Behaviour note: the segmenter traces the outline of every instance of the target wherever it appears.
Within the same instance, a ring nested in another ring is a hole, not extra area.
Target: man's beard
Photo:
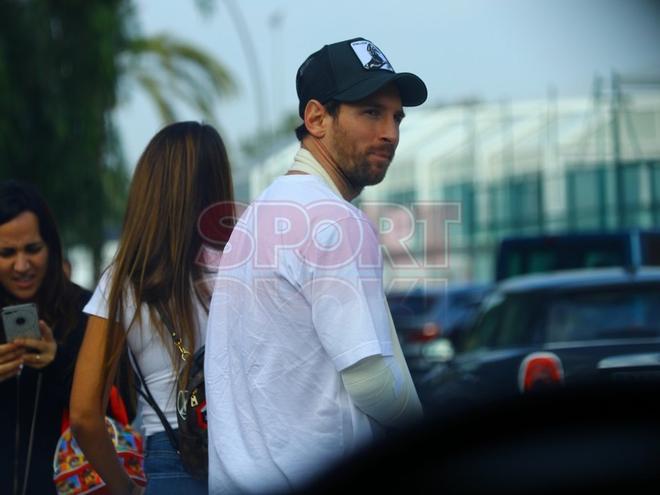
[[[370,163],[367,155],[361,159],[360,162],[349,168],[345,172],[350,181],[355,187],[361,189],[367,186],[379,184],[384,179],[390,163],[384,164],[381,168],[377,168]]]
[[[367,148],[363,153],[358,153],[354,150],[348,150],[344,144],[350,141],[346,138],[346,134],[343,130],[339,130],[335,135],[334,141],[335,159],[339,168],[354,189],[360,191],[367,186],[378,184],[383,180],[394,156],[395,146],[391,144],[386,143],[378,147]],[[372,164],[369,159],[371,153],[376,151],[387,154],[391,156],[390,161],[379,166]]]

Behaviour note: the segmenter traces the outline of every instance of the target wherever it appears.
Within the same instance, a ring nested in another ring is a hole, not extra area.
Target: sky
[[[660,80],[660,3],[652,0],[404,0],[215,0],[212,14],[200,12],[193,0],[134,0],[142,32],[148,35],[165,33],[194,42],[214,55],[231,72],[238,86],[238,94],[218,102],[216,113],[221,133],[229,146],[232,162],[241,162],[237,149],[241,140],[248,139],[260,129],[272,128],[285,114],[296,110],[295,74],[303,59],[326,44],[359,36],[370,40],[382,50],[397,71],[414,72],[424,80],[429,90],[428,106],[474,98],[489,101],[540,99],[555,91],[559,97],[590,96],[595,74],[608,78],[613,71],[629,75],[651,75]],[[127,161],[131,167],[161,123],[151,103],[136,87],[128,86],[116,115]],[[179,118],[200,120],[200,116],[190,109],[181,108]],[[247,29],[237,29],[236,11],[244,21]],[[254,64],[249,62],[249,46],[254,50]]]

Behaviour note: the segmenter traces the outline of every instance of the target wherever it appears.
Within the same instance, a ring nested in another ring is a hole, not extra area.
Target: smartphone
[[[39,327],[39,321],[36,303],[26,303],[17,305],[9,306],[2,308],[2,318],[6,340],[6,342],[11,342],[18,338],[30,338],[41,339],[41,334]]]

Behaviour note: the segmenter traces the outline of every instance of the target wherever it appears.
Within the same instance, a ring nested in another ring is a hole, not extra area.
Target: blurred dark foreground
[[[362,490],[366,493],[493,493],[500,494],[599,493],[605,490],[618,490],[622,493],[660,493],[660,381],[640,384],[588,385],[555,389],[495,401],[470,409],[453,408],[449,403],[435,412],[429,411],[425,422],[373,446],[363,453],[337,466],[298,494],[335,494]]]

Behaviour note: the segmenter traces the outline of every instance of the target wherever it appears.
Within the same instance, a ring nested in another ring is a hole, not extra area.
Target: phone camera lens
[[[16,319],[16,323],[19,325],[21,325],[25,324],[26,321],[25,318],[21,317],[19,317]]]

